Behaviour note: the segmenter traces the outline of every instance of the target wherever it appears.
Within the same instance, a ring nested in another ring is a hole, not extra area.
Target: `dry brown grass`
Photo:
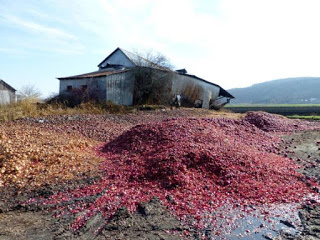
[[[27,100],[16,102],[18,103],[13,103],[5,105],[0,105],[0,121],[8,121],[29,116],[31,117],[39,115],[39,111],[37,110],[36,101],[35,99],[27,99]]]
[[[125,113],[131,110],[127,107],[116,105],[110,102],[102,104],[98,104],[91,102],[83,103],[73,108],[67,107],[66,105],[59,103],[48,104],[44,103],[38,103],[36,99],[25,99],[27,100],[20,101],[16,103],[12,103],[7,105],[0,105],[0,121],[9,121],[29,117],[38,117],[52,115],[63,115],[86,114],[94,114],[117,113]]]
[[[131,107],[116,105],[111,102],[101,103],[97,103],[91,102],[83,103],[73,108],[68,107],[64,104],[60,103],[52,103],[50,104],[37,102],[37,99],[27,99],[19,102],[6,105],[0,105],[0,121],[12,121],[12,120],[30,117],[39,117],[53,115],[65,115],[88,114],[104,114],[108,113],[121,114],[131,112],[136,109],[141,109],[141,106]],[[180,108],[185,113],[189,113],[190,115],[194,115],[194,117],[216,117],[239,118],[242,114],[236,114],[229,111],[231,110],[224,109],[217,111],[204,109],[188,108]],[[164,106],[156,105],[145,105],[146,109],[157,111],[165,109],[169,110],[169,108]]]

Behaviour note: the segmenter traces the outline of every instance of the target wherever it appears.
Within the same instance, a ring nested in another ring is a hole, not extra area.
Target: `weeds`
[[[40,103],[35,99],[25,99],[27,100],[20,101],[16,103],[12,103],[7,105],[0,105],[0,121],[9,121],[22,118],[31,117],[38,117],[52,115],[64,115],[87,114],[95,114],[118,113],[125,113],[129,112],[132,108],[127,107],[114,104],[112,102],[100,103],[90,102],[82,103],[77,106],[72,108],[67,106],[63,103]]]

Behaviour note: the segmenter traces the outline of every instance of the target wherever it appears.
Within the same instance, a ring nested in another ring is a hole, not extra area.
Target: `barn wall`
[[[81,88],[82,85],[88,85],[88,90],[95,88],[99,99],[107,101],[111,101],[116,104],[127,105],[133,105],[134,83],[134,74],[130,71],[121,73],[114,74],[107,76],[90,78],[70,79],[60,80],[60,93],[66,92],[68,84],[74,88]],[[209,108],[210,99],[216,99],[219,95],[220,87],[205,82],[190,76],[177,74],[172,75],[172,85],[171,92],[172,96],[179,94],[188,99],[192,104],[198,99],[203,101],[202,106],[204,108]]]
[[[106,87],[105,76],[101,77],[97,77],[93,78],[91,77],[89,78],[73,79],[60,80],[60,86],[59,93],[66,93],[67,91],[67,86],[72,86],[72,90],[77,88],[81,89],[82,85],[87,85],[88,87],[88,91],[93,92],[94,92],[96,97],[100,99],[105,99],[106,97],[106,90],[105,92]]]
[[[4,84],[1,80],[0,85],[0,104],[6,104],[14,102],[18,101],[17,100],[15,91],[14,91],[10,88],[8,88],[6,84]]]
[[[9,90],[0,90],[0,105],[5,104],[16,102],[17,100],[15,92],[13,92]]]
[[[177,75],[173,78],[172,89],[172,93],[173,95],[180,94],[184,97],[186,97],[193,103],[198,99],[203,101],[203,103],[202,107],[205,108],[209,108],[209,105],[210,99],[216,99],[219,95],[220,88],[218,87],[187,75],[183,75],[175,74]]]
[[[133,103],[134,80],[134,77],[132,73],[133,72],[128,71],[126,72],[120,73],[107,76],[106,79],[106,99],[107,101],[111,101],[116,104],[127,105],[132,105]]]
[[[10,94],[9,90],[0,90],[0,104],[6,104],[10,103]]]
[[[133,93],[134,85],[133,76],[131,72],[124,72],[122,73],[114,74],[107,76],[90,78],[72,79],[60,80],[60,93],[67,93],[67,86],[72,86],[72,89],[78,88],[81,89],[82,85],[88,85],[88,91],[93,90],[96,94],[99,99],[107,101],[111,101],[116,104],[127,105],[132,105],[133,101]]]
[[[15,92],[11,91],[9,91],[10,99],[11,104],[13,102],[17,102],[17,96]]]
[[[134,67],[134,66],[130,60],[125,56],[121,50],[118,50],[108,58],[106,62],[105,60],[101,65],[102,68],[106,66],[108,63],[111,64],[115,64],[122,65],[129,68]]]

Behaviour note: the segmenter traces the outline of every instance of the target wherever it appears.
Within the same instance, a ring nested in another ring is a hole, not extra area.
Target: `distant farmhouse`
[[[10,103],[15,102],[17,101],[16,92],[16,90],[8,84],[2,80],[0,78],[0,105],[6,104]]]
[[[117,48],[98,65],[100,70],[79,75],[58,78],[60,81],[60,94],[68,94],[75,90],[79,91],[94,91],[96,97],[104,101],[111,101],[116,104],[127,105],[133,105],[137,103],[137,98],[140,89],[146,86],[137,86],[139,79],[138,69],[152,69],[152,71],[157,72],[159,81],[158,85],[154,84],[153,86],[166,85],[164,80],[161,80],[161,76],[170,76],[170,84],[166,84],[168,87],[162,89],[161,94],[168,99],[171,99],[178,95],[182,96],[183,101],[193,104],[198,104],[199,107],[206,108],[211,108],[218,105],[222,106],[227,103],[234,97],[220,86],[190,74],[184,69],[173,71],[151,63],[146,59],[123,49]],[[149,92],[154,91],[149,89]]]

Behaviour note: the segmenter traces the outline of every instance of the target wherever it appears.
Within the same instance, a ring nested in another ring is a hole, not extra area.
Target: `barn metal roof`
[[[4,81],[5,80],[0,79],[0,84],[13,91],[14,92],[18,90],[15,89]]]
[[[57,78],[60,80],[74,79],[78,79],[94,77],[100,77],[107,76],[115,74],[122,73],[130,70],[127,69],[126,70],[122,70],[102,71],[96,71],[88,73],[77,75],[67,77],[63,77]]]

